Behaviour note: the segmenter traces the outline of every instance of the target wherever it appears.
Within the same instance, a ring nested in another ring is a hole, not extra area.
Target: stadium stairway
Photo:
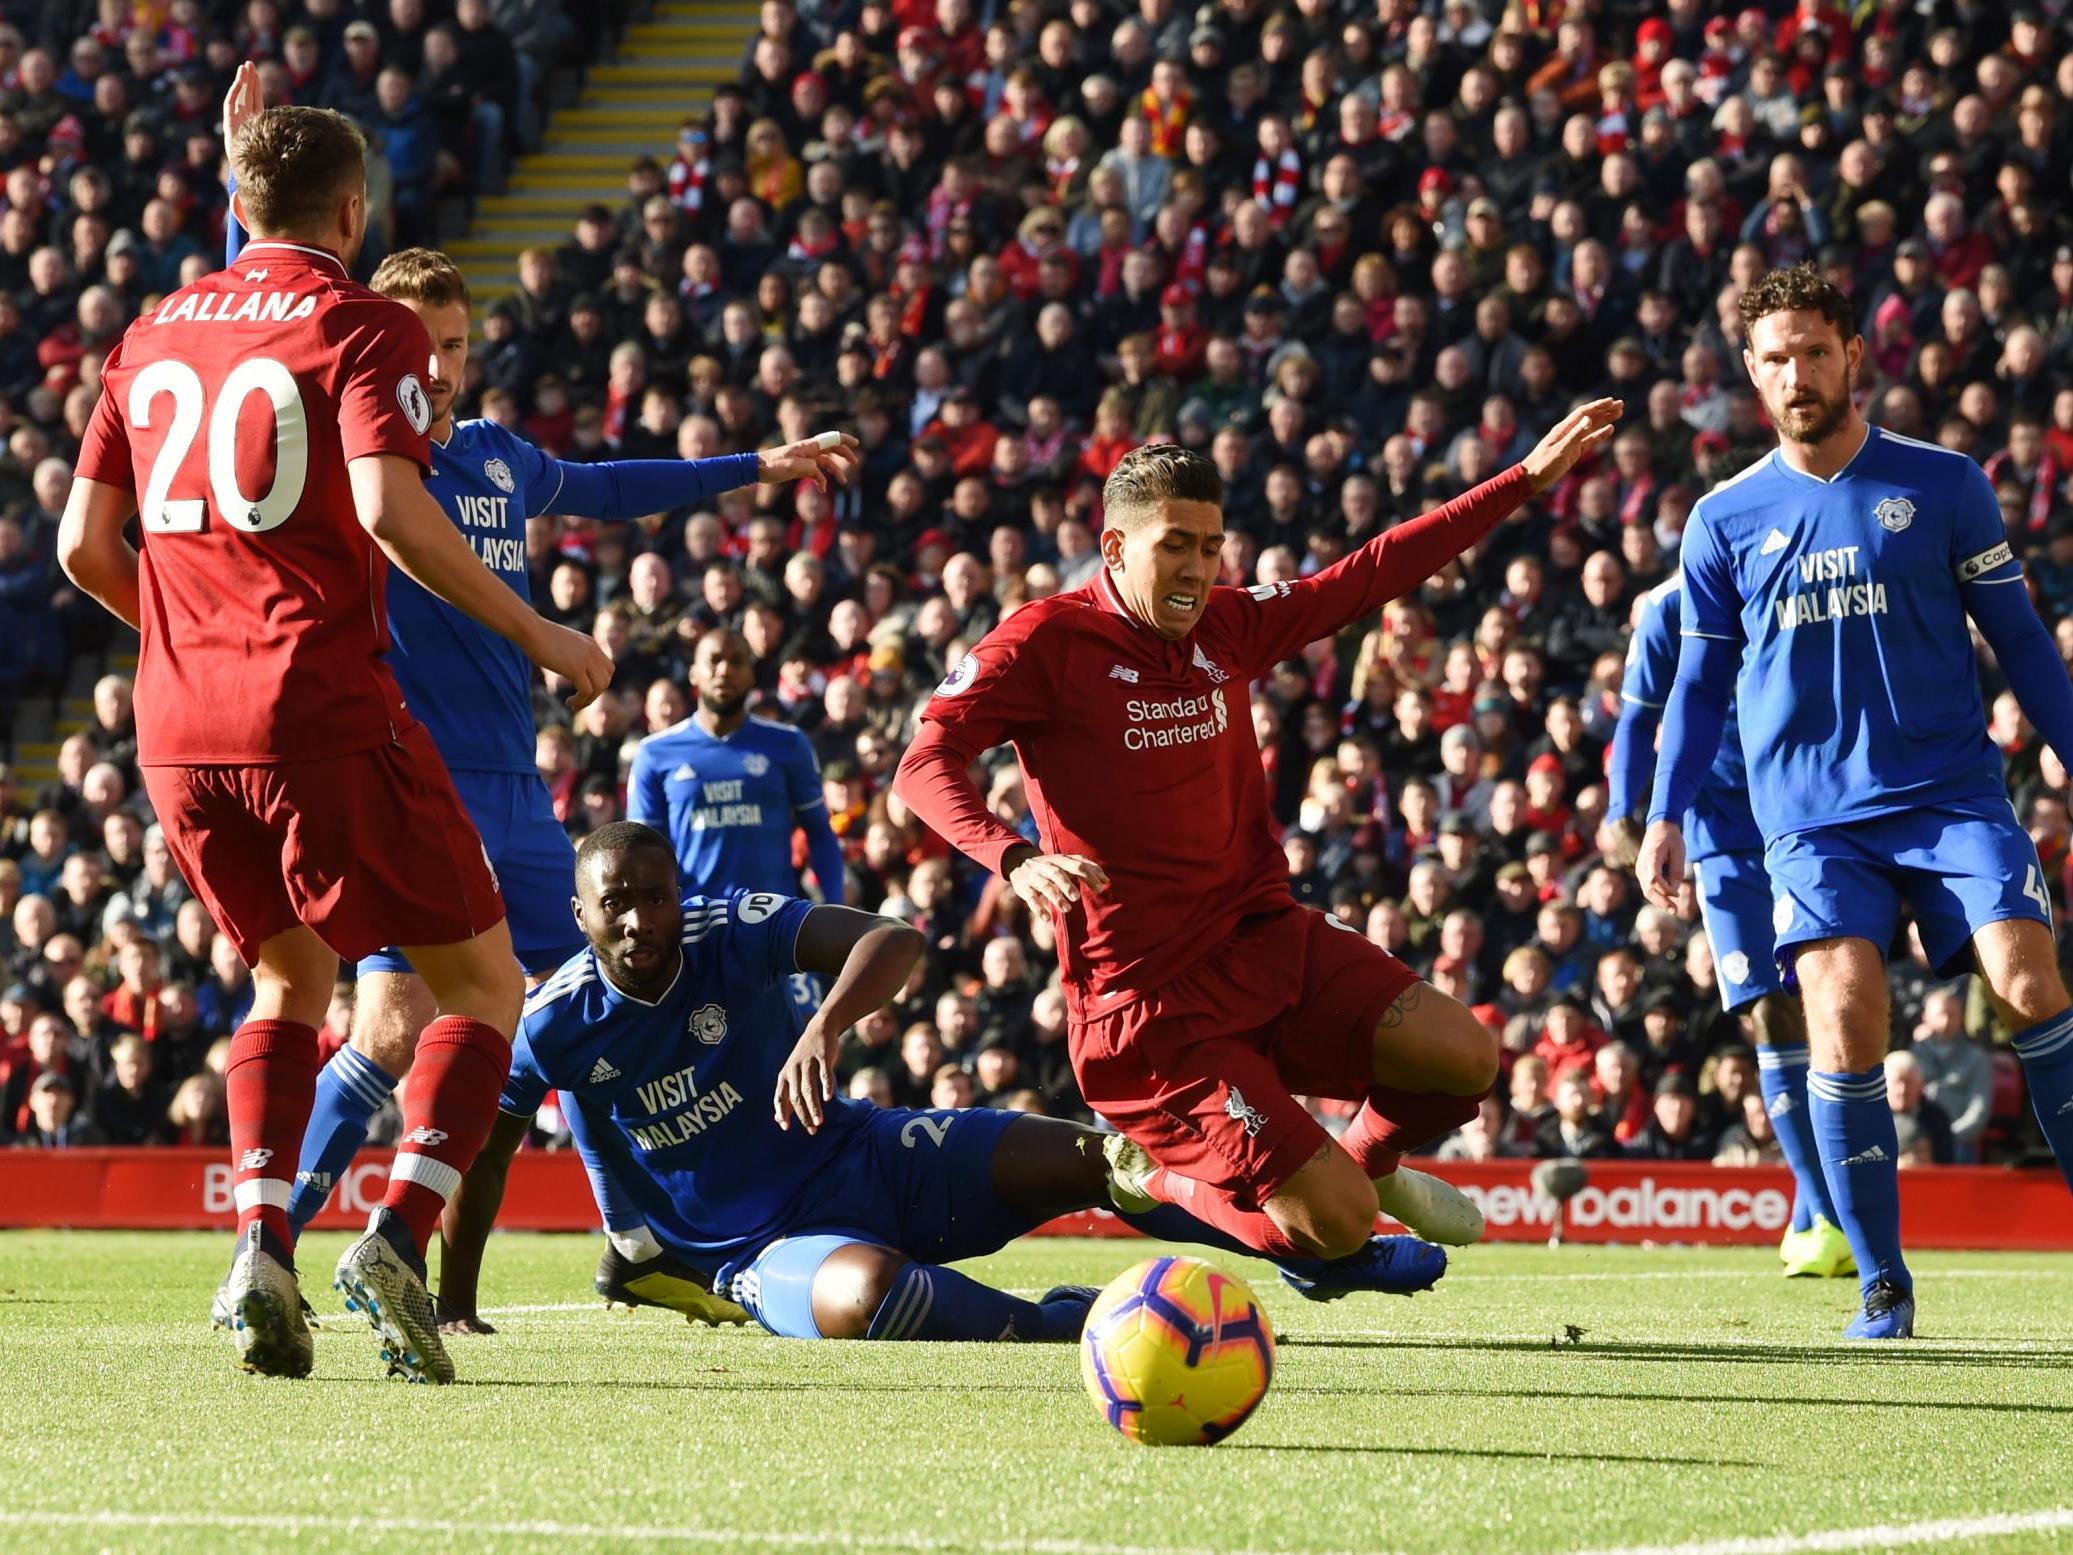
[[[574,106],[560,106],[550,115],[543,149],[516,162],[505,194],[480,199],[467,236],[447,242],[447,250],[465,269],[481,304],[509,295],[516,289],[516,255],[535,243],[556,246],[569,240],[583,206],[601,202],[616,211],[625,199],[625,172],[633,157],[646,153],[668,165],[682,118],[705,107],[716,84],[738,78],[744,49],[758,28],[758,0],[660,0],[620,38],[614,59],[590,67]],[[0,758],[12,759],[17,790],[27,795],[56,780],[58,746],[91,720],[93,683],[108,671],[135,674],[135,637],[121,631],[113,648],[77,658],[54,694],[26,696],[17,704],[9,728],[0,729]]]
[[[621,38],[615,61],[592,66],[577,104],[554,111],[542,150],[518,160],[504,194],[480,199],[469,234],[445,246],[470,277],[471,289],[482,304],[515,291],[518,252],[537,243],[556,246],[570,240],[577,215],[588,204],[603,203],[616,211],[626,201],[625,171],[634,157],[646,153],[668,165],[682,118],[705,107],[716,84],[739,78],[743,51],[759,25],[756,0],[662,0]]]

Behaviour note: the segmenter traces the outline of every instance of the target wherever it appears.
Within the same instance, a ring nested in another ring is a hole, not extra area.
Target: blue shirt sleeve
[[[796,958],[797,939],[805,919],[816,904],[773,892],[728,892],[724,954],[749,983],[760,988],[774,985],[799,970]]]
[[[667,832],[667,805],[661,766],[653,758],[648,741],[637,746],[630,770],[628,784],[627,819]]]
[[[1655,736],[1673,684],[1678,655],[1663,594],[1654,592],[1646,598],[1629,647],[1621,693],[1620,715],[1614,734],[1608,772],[1607,819],[1616,821],[1646,808],[1655,759]]]
[[[679,508],[694,507],[723,492],[756,482],[760,470],[759,456],[754,452],[697,460],[641,460],[578,464],[548,459],[553,475],[543,478],[544,504],[533,511],[611,520],[626,520]]]
[[[541,1069],[533,1049],[530,1028],[537,1016],[522,1018],[513,1042],[510,1069],[499,1100],[499,1108],[502,1112],[529,1118],[538,1112],[553,1087]]]
[[[1961,586],[1966,589],[1968,610],[1973,602],[1972,584],[1997,585],[2019,583],[2023,574],[2007,537],[1996,497],[1983,469],[1969,460],[1963,465],[1958,491],[1954,494],[1951,563]]]
[[[1741,615],[1743,601],[1733,571],[1732,560],[1721,547],[1702,510],[1694,513],[1682,539],[1682,635],[1708,637],[1739,644],[1746,640]]]
[[[502,429],[507,456],[517,473],[523,493],[522,513],[528,519],[549,512],[562,487],[561,463],[529,441]]]
[[[839,838],[834,834],[825,801],[820,770],[812,748],[802,734],[792,738],[784,766],[788,796],[796,821],[806,835],[810,865],[825,902],[842,906],[845,894],[845,863]]]

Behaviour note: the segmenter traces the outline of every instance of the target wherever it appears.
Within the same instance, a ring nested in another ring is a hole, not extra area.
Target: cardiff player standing
[[[1459,1190],[1398,1166],[1400,1156],[1470,1118],[1497,1071],[1496,1039],[1478,1020],[1360,935],[1295,904],[1271,826],[1244,688],[1276,662],[1408,592],[1612,435],[1620,404],[1604,399],[1571,413],[1519,465],[1434,512],[1402,524],[1311,578],[1244,589],[1214,588],[1224,536],[1221,480],[1210,461],[1169,444],[1137,448],[1121,461],[1104,486],[1103,567],[1087,586],[1025,607],[985,638],[939,685],[895,781],[907,804],[962,852],[1004,875],[1033,910],[1052,913],[1068,1000],[1070,1057],[1085,1100],[1140,1148],[1112,1147],[1143,1194],[1185,1207],[1261,1252],[1338,1257],[1362,1245],[1380,1208],[1429,1239],[1464,1243],[1481,1235],[1481,1215]],[[1032,847],[992,815],[967,772],[981,751],[1013,740],[1043,847]],[[1365,1102],[1342,1142],[1333,1142],[1293,1092]]]
[[[1939,974],[1978,969],[2016,1040],[2042,1130],[2073,1181],[2073,1012],[2056,963],[2048,892],[2034,847],[2009,805],[2000,755],[1988,737],[1966,616],[1979,627],[2025,712],[2055,750],[2073,749],[2073,686],[2029,600],[1986,476],[1967,456],[1868,427],[1849,394],[1863,348],[1848,300],[1809,266],[1767,274],[1741,296],[1746,365],[1782,442],[1769,456],[1700,500],[1685,535],[1683,639],[1639,872],[1650,899],[1667,906],[1683,880],[1686,846],[1680,823],[1705,780],[1735,694],[1755,816],[1765,839],[1778,956],[1797,974],[1812,1052],[1810,1108],[1830,1195],[1859,1267],[1864,1304],[1845,1337],[1892,1339],[1912,1334],[1916,1301],[1900,1245],[1896,1131],[1883,1080],[1889,999],[1884,956],[1907,909]]]
[[[231,141],[240,219],[256,237],[234,265],[175,292],[130,328],[109,358],[61,529],[60,555],[71,578],[141,633],[137,738],[147,788],[182,872],[255,972],[253,1012],[233,1038],[226,1078],[240,1248],[227,1292],[241,1366],[270,1374],[306,1375],[312,1362],[285,1216],[317,1071],[317,1038],[340,958],[403,943],[431,990],[438,1015],[424,1035],[385,1204],[338,1264],[337,1283],[373,1322],[392,1370],[420,1381],[451,1379],[422,1280],[422,1248],[492,1121],[523,991],[502,907],[481,843],[424,728],[414,720],[385,661],[385,558],[573,684],[579,704],[606,687],[611,664],[589,640],[543,621],[486,570],[423,488],[430,462],[429,338],[410,311],[351,282],[346,269],[366,230],[365,140],[347,118],[329,111],[283,107],[249,117]],[[141,522],[142,556],[123,537],[133,511]]]
[[[1771,892],[1763,861],[1763,840],[1750,808],[1747,776],[1731,707],[1721,747],[1685,821],[1699,911],[1712,948],[1724,1008],[1731,1013],[1746,1011],[1755,1036],[1761,1087],[1777,1138],[1797,1184],[1793,1220],[1779,1250],[1788,1277],[1855,1274],[1847,1240],[1837,1222],[1824,1180],[1808,1107],[1809,1048],[1796,997],[1786,989],[1774,955]],[[1682,604],[1682,576],[1675,574],[1641,597],[1629,649],[1608,772],[1607,857],[1624,869],[1636,860],[1653,767],[1657,731],[1677,669]]]
[[[474,1278],[511,1157],[548,1089],[559,1088],[589,1125],[586,1166],[604,1166],[657,1238],[774,1333],[801,1338],[1069,1340],[1077,1337],[1093,1290],[1063,1286],[1032,1303],[941,1265],[994,1251],[1055,1215],[1108,1203],[1110,1184],[1097,1133],[1074,1124],[995,1109],[883,1109],[832,1094],[839,1033],[896,996],[924,945],[920,933],[894,920],[759,891],[680,897],[671,843],[639,823],[613,823],[586,837],[578,853],[576,913],[589,944],[528,999],[499,1123],[455,1200],[448,1251],[468,1279],[443,1271],[443,1296],[473,1309]],[[1372,1238],[1350,1259],[1284,1261],[1284,1277],[1310,1299],[1330,1300],[1356,1289],[1408,1293],[1430,1286],[1445,1269],[1444,1250],[1400,1236]],[[1149,1234],[1245,1250],[1171,1205],[1126,1218]],[[800,1033],[784,985],[802,969],[833,979],[828,998]]]

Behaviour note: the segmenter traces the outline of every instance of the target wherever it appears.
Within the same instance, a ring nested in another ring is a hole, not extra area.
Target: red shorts
[[[263,942],[301,922],[349,962],[388,946],[439,945],[468,941],[502,919],[505,909],[482,844],[426,731],[416,724],[390,743],[337,758],[272,766],[160,766],[143,768],[143,779],[175,861],[219,928],[232,939],[249,965]]]
[[[1293,907],[1243,920],[1230,938],[1174,981],[1113,1011],[1073,1022],[1070,1032],[1072,1065],[1087,1104],[1176,1173],[1226,1189],[1258,1207],[1330,1140],[1295,1094],[1358,1101],[1374,1087],[1373,1037],[1382,1014],[1419,978],[1408,966],[1324,913]]]

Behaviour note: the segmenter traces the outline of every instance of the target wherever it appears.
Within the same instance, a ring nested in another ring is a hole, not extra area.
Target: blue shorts
[[[454,785],[481,838],[504,901],[514,950],[522,967],[531,975],[555,969],[586,945],[572,915],[575,865],[573,844],[554,815],[546,789],[535,774],[463,771],[452,773]],[[411,965],[399,949],[391,947],[359,960],[355,974],[412,972]]]
[[[1731,1013],[1784,987],[1774,952],[1772,924],[1772,888],[1761,851],[1717,854],[1692,863],[1702,923],[1711,944],[1723,1007]]]
[[[1005,1203],[994,1189],[992,1162],[1002,1136],[1023,1114],[978,1107],[970,1110],[875,1110],[825,1173],[812,1202],[799,1205],[782,1235],[756,1250],[735,1255],[716,1272],[715,1287],[746,1307],[768,1331],[787,1337],[820,1337],[810,1309],[813,1277],[829,1253],[856,1241],[891,1248],[918,1262],[940,1264],[995,1252],[1040,1222]]]
[[[1985,924],[2026,918],[2052,926],[2051,900],[2035,847],[2005,799],[1981,799],[1943,804],[1778,837],[1764,854],[1774,893],[1774,926],[1780,965],[1788,965],[1795,946],[1840,935],[1867,938],[1885,954],[1892,946],[1903,908],[1914,916],[1929,963],[1940,978],[1972,970],[1971,938]]]

